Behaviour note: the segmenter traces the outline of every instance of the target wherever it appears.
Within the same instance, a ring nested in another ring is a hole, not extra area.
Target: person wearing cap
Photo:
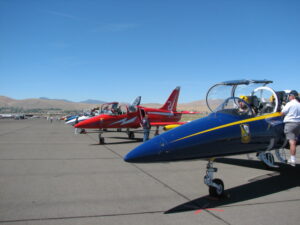
[[[281,112],[284,117],[284,121],[283,122],[285,123],[284,130],[286,137],[289,141],[290,149],[290,158],[288,161],[289,165],[295,166],[296,164],[296,149],[297,139],[300,134],[300,104],[298,100],[298,95],[297,91],[293,90],[288,94],[288,96],[289,102],[283,107],[282,112]]]
[[[240,95],[242,96],[238,97],[244,101],[239,100],[238,103],[238,113],[241,115],[255,115],[255,113],[254,109],[250,106],[250,109],[249,107],[247,104],[248,104],[250,104],[249,99],[247,96]],[[245,103],[245,102],[248,103],[246,104]]]

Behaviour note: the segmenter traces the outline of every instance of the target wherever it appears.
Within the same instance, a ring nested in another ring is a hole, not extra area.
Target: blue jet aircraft
[[[222,179],[213,179],[213,173],[218,171],[213,166],[213,162],[216,157],[220,157],[257,152],[257,157],[270,167],[278,167],[274,163],[274,155],[269,151],[274,150],[279,161],[286,164],[286,159],[283,148],[287,142],[283,132],[283,119],[280,112],[282,103],[287,98],[284,92],[276,92],[271,88],[266,86],[273,81],[265,80],[237,80],[219,83],[210,88],[206,96],[206,103],[211,112],[207,117],[201,118],[161,134],[135,148],[124,157],[125,162],[136,163],[168,162],[172,161],[198,159],[207,159],[208,161],[206,174],[204,178],[204,183],[209,186],[209,192],[211,196],[219,197],[224,194],[224,185]]]

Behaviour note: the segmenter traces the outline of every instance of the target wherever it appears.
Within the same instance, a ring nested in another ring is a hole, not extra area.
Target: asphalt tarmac
[[[215,176],[224,180],[226,195],[223,199],[213,199],[208,196],[208,187],[203,183],[206,167],[206,162],[201,160],[160,164],[130,164],[123,161],[123,156],[140,143],[140,139],[136,140],[128,140],[125,133],[108,133],[104,135],[106,144],[99,146],[97,134],[88,134],[76,135],[73,128],[60,121],[49,122],[43,119],[13,120],[2,119],[0,123],[0,224],[18,225],[23,224],[35,225],[39,224],[56,225],[96,224],[123,225],[183,224],[244,225],[254,224],[267,225],[299,224],[300,218],[300,164],[294,168],[288,165],[281,165],[281,169],[267,170],[252,154],[253,160],[248,160],[246,156],[240,156],[220,159],[213,165],[219,169]],[[300,163],[300,150],[298,146],[297,159]],[[137,138],[142,138],[142,134],[138,134]]]

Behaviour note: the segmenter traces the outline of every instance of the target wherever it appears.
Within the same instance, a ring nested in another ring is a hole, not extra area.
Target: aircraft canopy
[[[278,108],[278,99],[276,94],[274,90],[267,86],[268,84],[273,83],[271,80],[233,80],[231,81],[227,81],[215,84],[208,91],[206,97],[206,101],[207,105],[211,112],[215,112],[219,110],[224,107],[224,103],[228,104],[228,99],[233,99],[232,107],[238,107],[238,101],[242,99],[247,103],[260,110],[260,114],[276,112]],[[220,107],[221,104],[223,107]],[[262,108],[265,107],[265,109]]]

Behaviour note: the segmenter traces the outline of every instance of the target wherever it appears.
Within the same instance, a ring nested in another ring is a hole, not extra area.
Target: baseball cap
[[[298,92],[295,90],[291,90],[293,91],[290,91],[289,95],[294,95],[292,96],[298,97]]]

